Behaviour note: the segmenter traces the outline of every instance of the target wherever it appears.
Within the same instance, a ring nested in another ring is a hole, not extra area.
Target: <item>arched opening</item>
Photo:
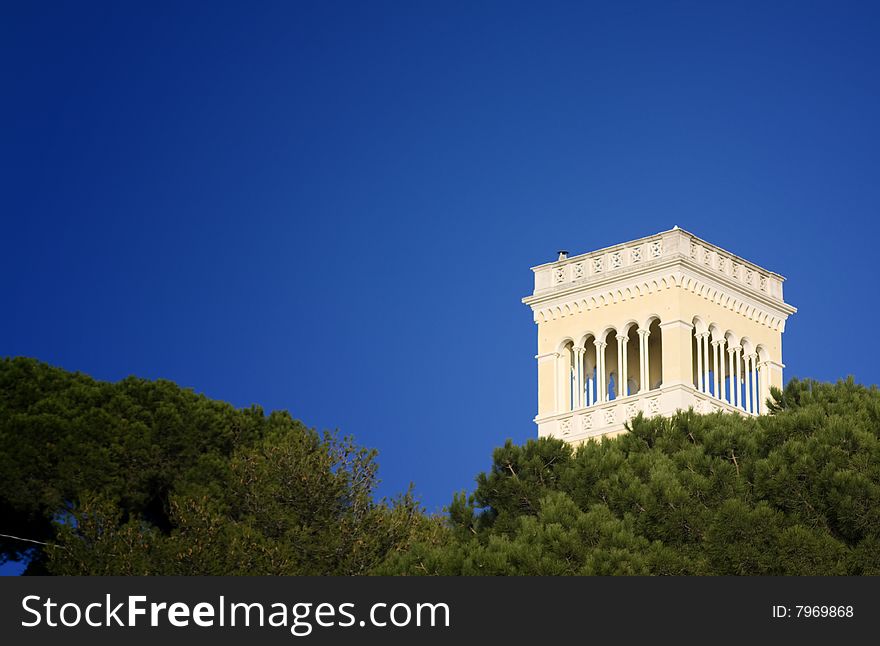
[[[583,344],[584,350],[582,386],[583,390],[582,403],[583,406],[591,406],[595,404],[597,400],[597,357],[595,341],[595,336],[592,334],[587,334],[584,339]]]
[[[626,334],[627,338],[626,345],[626,395],[633,395],[639,393],[642,388],[640,377],[640,369],[641,363],[639,349],[638,325],[632,324],[628,326]]]
[[[645,376],[646,382],[646,390],[653,390],[662,387],[662,331],[659,318],[653,318],[648,322],[647,355]]]
[[[602,401],[610,401],[616,399],[619,387],[618,366],[618,345],[616,337],[617,335],[615,328],[610,328],[604,334],[602,339],[605,343],[604,352],[604,381],[602,389]]]

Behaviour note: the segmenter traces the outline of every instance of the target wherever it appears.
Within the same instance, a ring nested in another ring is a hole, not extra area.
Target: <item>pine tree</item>
[[[668,419],[636,417],[626,434],[573,448],[559,440],[543,438],[516,447],[509,442],[494,452],[491,470],[478,476],[476,490],[468,497],[461,493],[453,500],[444,536],[393,555],[379,568],[384,573],[429,574],[606,574],[821,575],[880,574],[880,391],[857,385],[850,379],[834,384],[792,380],[782,392],[774,389],[766,417],[750,418],[721,413],[703,416],[687,411]]]

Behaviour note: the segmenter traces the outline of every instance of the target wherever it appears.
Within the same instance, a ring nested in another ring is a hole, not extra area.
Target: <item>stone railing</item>
[[[710,244],[681,229],[674,229],[656,235],[535,267],[535,295],[541,294],[581,284],[586,284],[630,270],[644,268],[667,259],[678,258],[687,260],[709,272],[726,278],[745,287],[775,299],[782,300],[782,277],[766,270],[720,248]]]
[[[673,255],[668,251],[664,254],[663,238],[657,237],[653,239],[644,239],[593,252],[535,268],[536,292],[582,281],[587,282],[615,273],[621,269],[638,265],[642,266],[656,260]]]
[[[692,261],[725,276],[733,281],[782,301],[782,279],[719,248],[705,243],[698,238],[692,237],[689,244],[688,255]]]
[[[661,414],[662,410],[659,390],[636,394],[555,415],[540,422],[556,420],[557,429],[556,436],[566,440],[568,436],[587,436],[600,435],[622,429],[624,424],[637,416],[640,412],[649,417]]]
[[[567,441],[575,441],[623,431],[626,423],[642,412],[646,417],[661,416],[670,416],[678,410],[692,408],[699,413],[708,414],[720,411],[748,416],[753,415],[709,394],[703,393],[690,385],[678,384],[624,397],[594,405],[536,419],[540,435],[551,435]]]
[[[734,413],[738,413],[744,416],[755,416],[755,414],[748,412],[710,394],[701,392],[693,388],[692,395],[694,399],[693,407],[696,412],[703,414],[710,414],[720,411]]]

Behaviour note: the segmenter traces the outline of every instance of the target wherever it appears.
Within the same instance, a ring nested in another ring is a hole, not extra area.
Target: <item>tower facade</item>
[[[574,257],[560,251],[559,260],[534,267],[534,293],[522,300],[531,307],[538,330],[538,411],[535,419],[540,436],[552,436],[572,442],[623,432],[625,423],[641,412],[648,416],[667,415],[691,407],[703,413],[724,410],[750,416],[763,413],[771,386],[783,387],[782,335],[787,317],[797,311],[783,300],[783,278],[678,228]]]

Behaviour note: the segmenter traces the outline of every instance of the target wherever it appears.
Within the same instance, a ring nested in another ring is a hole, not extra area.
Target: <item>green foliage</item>
[[[390,503],[372,501],[376,480],[375,454],[333,434],[320,435],[280,411],[267,416],[258,408],[239,410],[164,381],[151,382],[130,377],[112,385],[48,366],[29,358],[0,360],[0,532],[50,543],[45,549],[22,550],[29,544],[6,538],[0,545],[4,559],[30,557],[29,573],[96,574],[361,574],[369,571],[392,551],[403,549],[413,535],[428,537],[437,521],[425,518],[409,493]]]
[[[393,506],[372,502],[375,469],[374,452],[355,447],[350,440],[308,431],[298,432],[275,430],[255,445],[234,453],[217,488],[199,483],[182,483],[169,498],[171,531],[166,534],[137,518],[123,524],[115,507],[92,495],[86,496],[83,505],[72,512],[75,523],[58,523],[57,547],[50,552],[49,570],[61,574],[84,574],[245,575],[260,574],[337,575],[366,574],[392,550],[402,548],[413,533],[427,522],[410,495],[400,497]],[[283,427],[284,416],[280,415],[278,425]]]
[[[128,378],[111,385],[27,359],[4,359],[0,367],[0,532],[49,543],[44,549],[0,537],[0,559],[30,558],[29,573],[90,574],[327,574],[498,575],[765,574],[880,574],[880,391],[847,381],[831,384],[793,380],[767,404],[771,414],[756,419],[721,413],[704,416],[688,411],[669,419],[637,417],[622,436],[576,447],[547,438],[496,448],[490,470],[478,476],[475,491],[455,493],[445,518],[426,517],[409,493],[390,501],[375,502],[376,454],[334,434],[320,434],[279,411],[266,416],[260,408],[236,409],[166,382]]]
[[[880,574],[880,391],[855,385],[851,379],[834,385],[794,380],[782,391],[774,391],[769,416],[746,419],[737,415],[717,413],[705,416],[683,411],[671,419],[637,417],[626,434],[573,448],[556,439],[538,439],[516,447],[509,442],[494,452],[492,470],[477,477],[477,488],[469,498],[461,493],[454,498],[444,534],[391,555],[378,570],[387,574],[710,574],[819,575]]]

